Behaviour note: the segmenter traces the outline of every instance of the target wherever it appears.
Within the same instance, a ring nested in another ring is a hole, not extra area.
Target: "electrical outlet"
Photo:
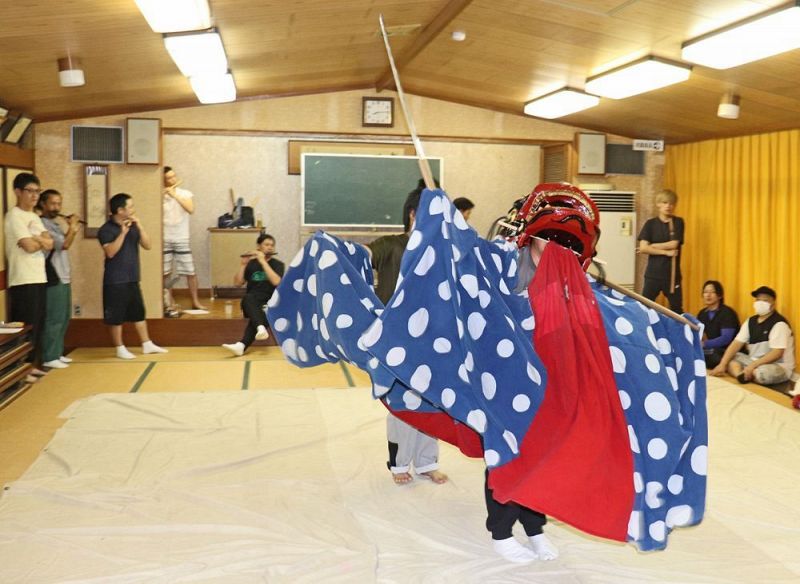
[[[73,309],[73,315],[76,316],[80,316],[81,314],[81,305],[79,304],[74,304]]]

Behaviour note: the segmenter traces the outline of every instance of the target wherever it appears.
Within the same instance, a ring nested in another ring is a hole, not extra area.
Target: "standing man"
[[[389,459],[387,464],[396,485],[408,484],[414,479],[410,473],[412,464],[417,474],[428,478],[440,485],[448,480],[447,475],[440,471],[438,462],[439,448],[438,441],[396,417],[390,412],[387,416],[387,432]],[[424,181],[420,180],[417,188],[408,195],[403,208],[404,233],[397,235],[389,235],[378,238],[368,245],[372,266],[377,272],[376,294],[383,304],[387,305],[395,290],[399,276],[401,263],[413,226],[422,191],[425,187]]]
[[[41,193],[38,205],[42,213],[42,221],[53,240],[54,246],[50,254],[49,260],[58,277],[58,282],[48,285],[46,290],[47,306],[44,332],[43,355],[43,366],[51,368],[65,368],[72,360],[64,355],[64,339],[71,316],[71,269],[67,251],[71,246],[78,231],[79,217],[74,214],[67,218],[66,233],[58,221],[62,208],[62,196],[57,190],[49,189]]]
[[[676,193],[670,190],[665,190],[656,195],[656,204],[658,211],[658,216],[647,221],[642,228],[638,236],[639,244],[638,253],[649,255],[645,274],[642,295],[651,300],[655,300],[659,293],[663,293],[668,300],[671,310],[679,314],[683,312],[680,261],[680,253],[684,240],[684,219],[673,215],[678,199]]]
[[[176,316],[170,313],[174,300],[170,292],[178,278],[185,275],[191,296],[193,309],[205,309],[198,298],[198,284],[190,246],[190,215],[194,213],[193,192],[178,187],[181,182],[171,167],[164,166],[163,208],[164,302],[167,316]]]
[[[258,236],[256,250],[242,256],[240,268],[234,278],[235,285],[240,286],[247,285],[247,291],[241,302],[242,311],[248,322],[242,340],[238,342],[221,345],[237,356],[241,356],[255,340],[264,340],[268,338],[267,321],[264,306],[269,300],[280,282],[285,270],[284,264],[274,258],[275,253],[275,240],[273,236],[263,233]]]
[[[737,379],[741,383],[753,382],[767,386],[785,382],[791,377],[795,366],[795,347],[792,330],[787,320],[775,310],[776,293],[771,287],[761,286],[751,292],[755,314],[744,322],[735,338],[726,350],[720,362],[709,374],[719,377],[726,372]],[[740,351],[746,346],[747,354]]]
[[[8,263],[8,288],[11,307],[10,314],[12,321],[20,321],[32,326],[31,341],[34,348],[28,359],[35,366],[30,376],[25,381],[32,382],[46,373],[35,367],[41,364],[43,344],[43,332],[46,310],[46,283],[45,256],[53,247],[53,241],[38,215],[34,211],[41,191],[39,178],[30,173],[19,173],[12,182],[18,204],[8,212],[5,218],[5,247]]]
[[[140,277],[139,246],[147,250],[151,250],[151,241],[135,214],[135,209],[132,197],[124,192],[113,196],[109,203],[111,215],[109,219],[98,231],[98,240],[105,252],[105,265],[103,287],[104,323],[109,325],[112,341],[116,349],[117,358],[132,359],[136,357],[124,345],[122,339],[122,322],[134,322],[136,330],[141,340],[143,353],[168,353],[166,349],[158,346],[150,340],[145,319],[145,309],[139,283]]]

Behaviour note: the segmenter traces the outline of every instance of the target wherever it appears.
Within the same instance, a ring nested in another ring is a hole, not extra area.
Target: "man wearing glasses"
[[[28,359],[34,364],[33,375],[26,380],[32,382],[46,373],[37,368],[41,363],[44,321],[46,312],[46,282],[45,257],[53,248],[53,239],[34,210],[41,191],[39,178],[30,173],[21,173],[14,178],[13,186],[17,199],[17,205],[10,210],[5,218],[5,245],[8,263],[8,278],[11,321],[22,321],[32,326],[32,343],[35,347]]]

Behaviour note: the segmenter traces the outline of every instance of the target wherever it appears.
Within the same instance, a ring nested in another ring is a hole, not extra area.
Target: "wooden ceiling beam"
[[[395,64],[399,72],[432,42],[473,0],[449,0],[443,8],[421,32],[414,42],[404,51],[395,57]],[[375,87],[377,91],[381,91],[394,85],[391,67],[387,66],[376,82]]]

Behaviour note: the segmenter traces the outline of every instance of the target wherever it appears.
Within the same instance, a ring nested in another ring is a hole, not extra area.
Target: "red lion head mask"
[[[531,237],[537,237],[553,241],[574,251],[577,255],[581,266],[586,270],[595,254],[595,247],[600,235],[598,208],[591,198],[578,188],[567,183],[545,183],[539,185],[525,198],[511,223],[515,228],[515,232],[505,233],[511,238],[515,237],[519,248],[529,245]]]

